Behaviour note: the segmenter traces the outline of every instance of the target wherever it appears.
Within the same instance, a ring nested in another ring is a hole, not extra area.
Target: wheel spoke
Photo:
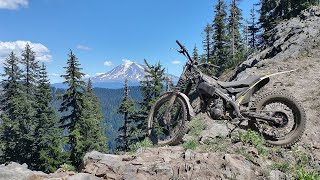
[[[280,126],[267,124],[265,121],[259,120],[258,121],[258,125],[260,130],[264,135],[278,139],[282,139],[285,138],[290,135],[290,134],[295,127],[295,123],[294,114],[291,108],[286,105],[285,103],[279,102],[272,102],[265,104],[259,112],[268,116],[269,116],[281,119]]]
[[[152,129],[155,129],[152,131],[153,135],[152,136],[158,139],[156,142],[161,143],[169,141],[174,138],[179,131],[180,131],[183,121],[184,121],[182,104],[180,104],[184,102],[178,101],[176,100],[172,106],[168,110],[168,101],[163,102],[162,104],[159,104],[155,110],[153,118],[153,125]],[[167,115],[164,113],[168,112],[168,114]]]

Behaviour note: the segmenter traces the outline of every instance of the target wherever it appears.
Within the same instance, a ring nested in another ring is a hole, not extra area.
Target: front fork
[[[163,119],[165,125],[167,125],[171,123],[171,116],[170,111],[176,99],[177,95],[174,91],[172,94],[172,96],[169,101],[168,105],[165,111],[164,117],[164,121]]]

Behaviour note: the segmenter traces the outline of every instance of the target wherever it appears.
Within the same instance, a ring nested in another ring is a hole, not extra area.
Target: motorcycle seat
[[[221,86],[226,88],[231,87],[249,87],[260,80],[262,76],[252,76],[248,78],[243,80],[227,82],[217,81],[217,83]]]

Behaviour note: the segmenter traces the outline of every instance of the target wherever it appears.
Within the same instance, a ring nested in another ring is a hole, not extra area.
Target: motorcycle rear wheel
[[[262,95],[256,99],[255,103],[256,111],[259,113],[266,113],[271,116],[282,119],[282,124],[277,126],[273,125],[269,125],[258,119],[256,120],[254,128],[260,132],[264,136],[266,143],[272,146],[290,147],[291,146],[301,139],[305,129],[306,123],[306,114],[300,102],[292,96],[283,91],[272,91]]]
[[[170,112],[170,117],[164,117],[165,112],[168,107],[169,102],[173,94],[165,94],[155,103],[150,112],[148,119],[148,134],[149,138],[154,144],[159,146],[172,145],[176,145],[180,143],[187,130],[186,126],[186,122],[188,119],[188,113],[186,103],[181,96],[177,96],[172,106],[168,111]]]

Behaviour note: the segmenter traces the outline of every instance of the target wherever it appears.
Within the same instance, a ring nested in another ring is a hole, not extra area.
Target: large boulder
[[[21,165],[17,163],[13,162],[7,165],[0,165],[0,180],[26,180],[38,177],[38,178],[42,178],[46,177],[47,174],[41,172],[29,170],[27,165],[25,164]]]
[[[0,165],[0,180],[96,180],[101,179],[91,174],[83,173],[78,173],[65,171],[62,169],[57,170],[55,173],[49,174],[39,171],[34,171],[30,170],[26,164],[21,164],[23,165],[13,162],[12,162],[7,165]]]
[[[185,151],[182,147],[177,146],[175,147],[170,147],[148,148],[140,150],[140,153],[133,157],[129,157],[126,155],[107,155],[94,151],[86,154],[84,161],[84,169],[81,171],[88,173],[107,179],[158,179],[222,179],[232,178],[234,174],[239,179],[245,179],[258,177],[253,173],[256,166],[245,160],[245,158],[239,155],[234,155],[230,154],[224,155],[221,153],[202,153],[190,150]]]

